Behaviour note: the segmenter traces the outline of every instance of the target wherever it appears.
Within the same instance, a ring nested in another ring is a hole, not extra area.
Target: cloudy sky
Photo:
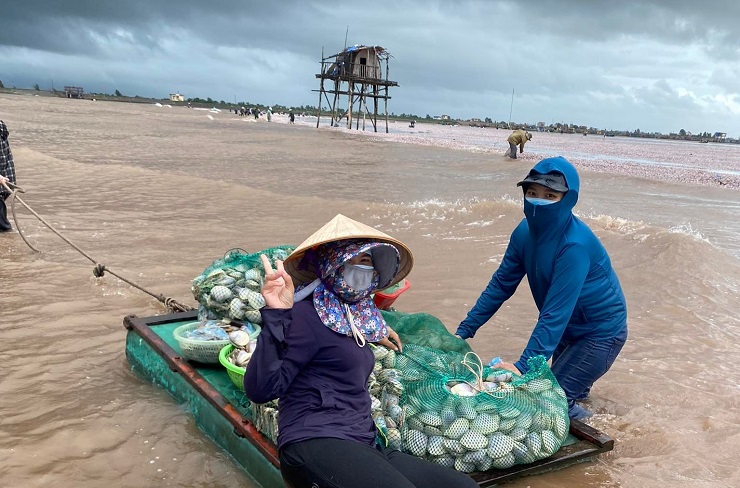
[[[740,138],[740,2],[733,0],[708,2],[648,0],[632,1],[594,0],[467,1],[445,0],[350,2],[299,0],[4,0],[0,15],[0,78],[6,86],[30,87],[36,82],[44,89],[72,84],[90,91],[159,97],[178,91],[186,96],[293,106],[317,104],[318,73],[322,47],[327,55],[342,51],[348,27],[347,44],[382,45],[392,54],[389,77],[401,86],[392,90],[388,109],[393,112],[509,120],[514,90],[512,122],[564,122],[601,128],[669,132],[721,131]]]

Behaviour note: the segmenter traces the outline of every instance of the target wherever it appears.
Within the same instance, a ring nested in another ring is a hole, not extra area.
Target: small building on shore
[[[64,91],[66,98],[76,98],[80,99],[84,97],[84,90],[82,87],[70,86],[64,86]]]
[[[175,102],[184,102],[184,95],[183,95],[179,93],[173,93],[169,95],[170,99],[170,101]]]

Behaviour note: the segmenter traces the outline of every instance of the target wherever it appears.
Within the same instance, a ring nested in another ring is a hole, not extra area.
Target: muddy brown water
[[[226,250],[239,247],[254,251],[278,244],[297,244],[338,212],[377,227],[407,243],[416,255],[410,290],[395,303],[403,311],[433,313],[453,330],[480,294],[500,260],[512,230],[522,216],[520,195],[513,186],[529,168],[491,153],[394,142],[300,123],[288,126],[277,114],[271,123],[242,119],[230,114],[146,105],[1,95],[0,116],[9,126],[22,198],[67,237],[103,264],[156,292],[194,305],[189,282]],[[582,170],[583,189],[577,210],[607,246],[628,299],[630,339],[611,371],[594,386],[590,407],[597,413],[591,423],[616,439],[616,449],[593,462],[510,483],[510,487],[679,487],[740,486],[736,459],[739,454],[740,336],[737,309],[740,274],[738,253],[740,192]],[[165,393],[131,373],[124,354],[123,316],[165,313],[159,302],[109,275],[99,280],[92,276],[92,264],[64,243],[25,210],[18,209],[22,229],[40,254],[32,252],[16,233],[0,235],[0,353],[3,369],[0,391],[0,485],[11,487],[127,487],[150,486],[211,487],[255,486],[246,472],[196,428],[190,416]],[[517,359],[536,320],[536,311],[525,283],[471,342],[482,357]]]

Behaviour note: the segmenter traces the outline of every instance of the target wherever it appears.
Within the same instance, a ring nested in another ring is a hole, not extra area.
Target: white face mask
[[[364,265],[355,265],[348,263],[344,264],[343,276],[344,280],[348,286],[357,291],[364,291],[368,289],[372,286],[375,271],[372,266]]]

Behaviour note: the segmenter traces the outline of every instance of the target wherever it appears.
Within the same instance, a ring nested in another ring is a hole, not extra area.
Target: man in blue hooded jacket
[[[576,169],[562,156],[541,160],[517,186],[523,187],[525,218],[514,230],[501,264],[484,291],[458,328],[456,334],[464,339],[473,337],[476,331],[492,317],[506,300],[510,298],[525,275],[539,311],[538,321],[519,360],[512,365],[505,362],[502,366],[523,374],[528,370],[527,360],[539,354],[552,360],[552,371],[567,395],[570,418],[583,419],[592,414],[575,402],[587,397],[594,382],[609,370],[627,339],[627,314],[626,303],[619,281],[604,247],[588,226],[571,213],[577,201],[580,183]]]

